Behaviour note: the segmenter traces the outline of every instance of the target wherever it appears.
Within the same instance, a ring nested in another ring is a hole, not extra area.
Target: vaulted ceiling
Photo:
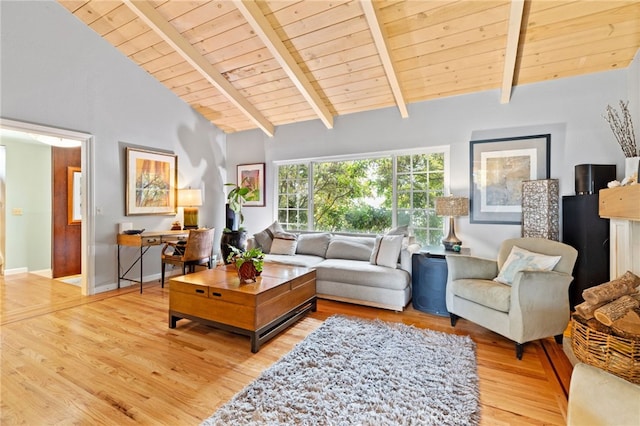
[[[404,117],[408,116],[407,105],[415,102],[491,89],[501,89],[495,102],[509,103],[512,86],[627,67],[640,47],[640,1],[596,0],[306,0],[299,1],[185,0],[112,1],[108,0],[58,0],[64,7],[222,130],[228,133],[257,128],[272,136],[275,126],[318,118],[330,129],[335,116],[392,106]]]

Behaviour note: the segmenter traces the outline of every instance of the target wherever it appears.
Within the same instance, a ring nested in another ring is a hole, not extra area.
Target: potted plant
[[[227,203],[226,207],[227,213],[227,226],[223,231],[221,239],[221,249],[224,261],[229,263],[228,259],[231,253],[230,246],[235,247],[244,252],[247,241],[247,233],[241,226],[244,219],[242,212],[242,206],[246,200],[246,196],[251,192],[249,188],[242,186],[242,181],[240,186],[231,182],[223,185],[232,187],[227,196]]]
[[[259,276],[263,269],[264,261],[264,254],[260,248],[254,248],[244,251],[242,251],[236,247],[229,245],[230,253],[226,259],[228,263],[234,264],[237,270],[238,275],[242,283],[249,282],[255,282],[257,276]]]

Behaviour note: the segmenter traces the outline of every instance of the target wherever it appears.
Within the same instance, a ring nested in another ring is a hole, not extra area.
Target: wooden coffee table
[[[169,281],[169,328],[175,328],[178,320],[187,319],[225,330],[251,336],[251,352],[256,353],[262,344],[282,331],[310,311],[316,311],[316,270],[301,267],[273,264],[265,264],[262,274],[255,283],[241,284],[234,267],[230,265],[202,271],[174,278]]]

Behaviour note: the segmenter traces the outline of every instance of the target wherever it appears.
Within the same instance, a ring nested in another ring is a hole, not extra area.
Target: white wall
[[[30,143],[3,136],[0,143],[6,147],[6,230],[5,273],[44,270],[51,270],[52,201],[51,196],[51,183],[52,170],[51,147],[38,143]],[[13,214],[13,209],[20,209],[22,214]]]
[[[154,230],[169,229],[172,221],[181,218],[173,216],[125,216],[125,190],[124,147],[128,144],[154,149],[169,150],[178,155],[178,187],[198,187],[204,184],[204,206],[200,208],[200,225],[216,226],[216,242],[224,225],[224,196],[222,184],[226,179],[225,152],[225,134],[206,120],[104,40],[55,1],[0,1],[0,69],[1,117],[90,133],[95,137],[95,228],[96,288],[98,292],[112,288],[117,279],[116,254],[116,233],[120,222],[133,222],[135,228]],[[153,276],[160,273],[159,249],[153,248],[145,258],[145,276]],[[133,258],[130,249],[126,257]],[[14,243],[7,239],[7,247]]]
[[[624,170],[624,157],[602,115],[607,105],[630,97],[631,86],[638,87],[637,67],[515,87],[510,104],[500,104],[498,90],[446,98],[409,105],[409,118],[403,120],[395,107],[338,117],[333,130],[328,130],[317,120],[277,127],[274,138],[268,138],[261,132],[255,130],[230,134],[227,138],[229,171],[233,171],[234,164],[267,161],[267,207],[245,209],[245,225],[251,233],[259,231],[275,219],[272,185],[274,173],[271,161],[430,146],[447,144],[451,146],[451,192],[456,195],[469,195],[469,141],[475,138],[486,138],[544,133],[551,133],[551,178],[559,178],[561,195],[574,195],[574,166],[582,163],[617,164],[620,179]],[[458,218],[456,233],[476,256],[495,257],[499,243],[504,239],[520,236],[520,225],[471,224],[468,218]]]

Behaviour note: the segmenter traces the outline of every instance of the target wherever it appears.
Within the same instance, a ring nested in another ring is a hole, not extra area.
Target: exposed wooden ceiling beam
[[[500,102],[504,104],[510,101],[517,56],[524,6],[524,0],[511,0],[510,14],[507,38],[507,42],[505,50],[505,58],[502,82],[502,89]]]
[[[371,0],[360,0],[362,7],[378,52],[382,62],[386,75],[394,96],[397,105],[400,111],[402,118],[408,118],[408,111],[406,105],[393,63],[389,51],[387,43],[387,38],[383,28],[379,23],[376,12]]]
[[[261,11],[258,5],[252,0],[234,0],[235,5],[274,57],[314,111],[323,122],[327,128],[333,129],[333,116],[324,103],[320,96],[311,84],[297,62],[293,57]]]
[[[193,67],[231,102],[270,137],[274,136],[274,125],[268,120],[221,75],[161,14],[147,1],[124,0],[125,4],[144,22],[178,53],[184,59]]]

